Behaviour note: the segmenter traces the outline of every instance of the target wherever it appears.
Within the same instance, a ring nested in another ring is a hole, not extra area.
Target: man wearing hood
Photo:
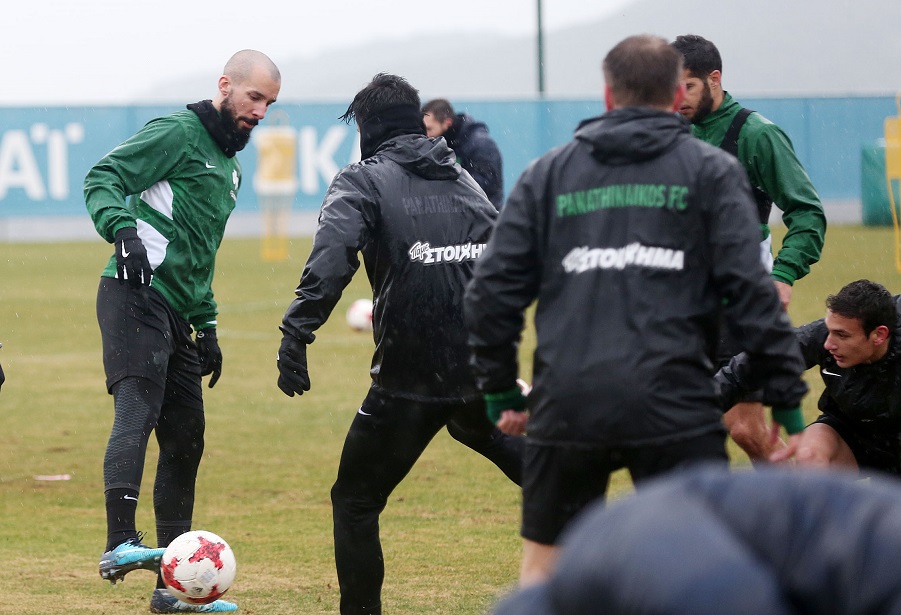
[[[704,460],[726,465],[725,434],[713,379],[713,361],[721,312],[750,355],[752,366],[774,408],[774,419],[792,434],[803,428],[799,405],[806,390],[800,351],[776,291],[759,258],[755,211],[748,181],[735,158],[692,137],[687,123],[675,113],[683,94],[681,56],[660,37],[643,35],[627,38],[614,47],[604,60],[606,115],[583,122],[572,141],[532,163],[514,187],[465,296],[465,312],[478,383],[485,396],[490,418],[506,433],[527,433],[523,477],[522,535],[525,540],[520,583],[527,585],[544,580],[553,567],[560,532],[589,502],[605,495],[611,472],[627,467],[635,484],[679,466]],[[524,322],[523,312],[536,298],[533,388],[526,402],[518,386],[517,348]]]
[[[330,314],[360,264],[360,252],[373,290],[373,328],[375,347],[371,369],[372,385],[349,429],[332,492],[335,550],[342,615],[380,615],[384,568],[377,522],[391,492],[403,479],[433,437],[445,426],[452,437],[491,460],[515,483],[520,484],[523,439],[504,435],[485,417],[485,406],[470,370],[462,301],[465,286],[492,230],[497,211],[469,174],[463,173],[446,141],[426,137],[417,90],[401,77],[381,73],[357,94],[342,119],[356,121],[360,131],[362,160],[340,170],[326,193],[312,250],[281,326],[283,337],[278,355],[279,389],[293,397],[311,389],[305,349]]]
[[[470,173],[498,210],[503,206],[503,174],[501,153],[495,141],[490,135],[486,124],[465,113],[456,113],[450,102],[445,99],[433,99],[423,106],[423,121],[429,137],[444,137],[449,146],[454,152],[461,167]]]

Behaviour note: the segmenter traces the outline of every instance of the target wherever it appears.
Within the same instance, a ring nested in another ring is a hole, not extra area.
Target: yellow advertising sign
[[[895,234],[895,253],[896,269],[901,273],[901,92],[896,98],[896,104],[899,114],[895,117],[887,117],[884,122],[885,142],[885,164],[887,188]]]

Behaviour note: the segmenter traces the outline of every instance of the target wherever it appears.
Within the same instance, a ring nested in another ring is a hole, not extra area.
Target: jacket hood
[[[488,132],[487,126],[484,122],[476,120],[467,114],[457,114],[452,125],[447,130],[443,135],[447,141],[451,144],[466,140],[471,133],[481,130]]]
[[[610,111],[599,117],[586,120],[580,124],[575,134],[576,140],[585,144],[590,148],[592,156],[602,163],[612,165],[625,165],[658,157],[673,146],[682,135],[690,135],[689,123],[677,114],[644,107],[629,107]]]
[[[461,169],[456,162],[455,154],[447,145],[443,138],[430,138],[420,135],[411,134],[398,136],[387,141],[378,149],[377,154],[393,161],[414,174],[427,179],[456,179],[461,173]]]

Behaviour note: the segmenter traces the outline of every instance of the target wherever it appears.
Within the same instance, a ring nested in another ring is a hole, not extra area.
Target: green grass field
[[[207,446],[200,472],[194,526],[217,532],[230,542],[238,558],[238,577],[228,597],[238,602],[243,613],[314,614],[337,613],[338,593],[333,563],[329,495],[346,429],[367,389],[371,337],[348,330],[342,313],[353,299],[369,295],[364,275],[358,275],[309,352],[312,391],[300,398],[288,399],[276,388],[275,356],[281,336],[277,326],[291,298],[311,243],[308,238],[293,241],[288,262],[263,263],[257,240],[227,240],[220,251],[215,288],[220,307],[219,336],[225,359],[223,376],[214,390],[206,390]],[[112,419],[112,400],[105,392],[94,304],[99,272],[112,250],[99,239],[95,242],[56,244],[0,244],[0,360],[8,377],[0,398],[0,578],[0,613],[146,613],[154,576],[142,570],[129,575],[125,583],[114,587],[98,578],[97,562],[105,540],[101,463]],[[392,497],[381,521],[387,576],[383,594],[385,612],[396,615],[484,613],[495,598],[515,582],[519,566],[518,492],[492,465],[442,432]],[[796,325],[822,316],[824,297],[849,281],[867,276],[899,293],[891,228],[831,227],[823,260],[796,288],[790,312]],[[155,538],[150,496],[157,448],[151,442],[137,524]],[[810,379],[815,392],[804,402],[807,416],[812,418],[820,382]],[[617,496],[631,489],[627,477],[619,472],[612,488]],[[65,481],[36,481],[35,476],[63,474],[72,477]],[[528,366],[531,337],[523,345],[523,363]],[[733,449],[735,465],[747,465],[746,459]]]

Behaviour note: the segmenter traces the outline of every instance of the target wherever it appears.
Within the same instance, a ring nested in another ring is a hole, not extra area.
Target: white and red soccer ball
[[[196,530],[184,533],[174,539],[165,550],[161,562],[161,572],[164,582],[172,595],[185,602],[193,604],[208,604],[220,598],[229,588],[235,579],[236,571],[236,561],[232,549],[222,538],[211,532],[203,530]]]
[[[351,304],[346,313],[346,318],[348,326],[355,331],[372,331],[373,327],[372,322],[373,301],[364,298],[356,300]]]

